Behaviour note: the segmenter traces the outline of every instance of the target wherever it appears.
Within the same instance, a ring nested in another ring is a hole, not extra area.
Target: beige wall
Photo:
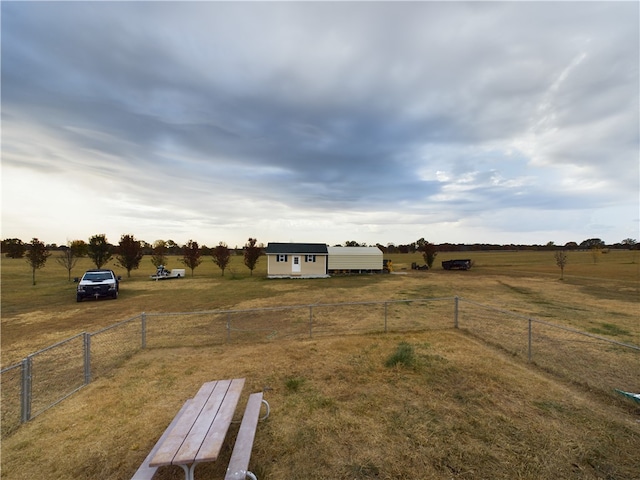
[[[276,262],[277,255],[272,254],[267,255],[268,263],[268,276],[311,276],[315,275],[322,276],[326,275],[326,265],[327,257],[324,255],[316,255],[316,262],[305,262],[306,255],[296,255],[300,257],[300,272],[293,273],[292,270],[293,254],[287,254],[287,262]]]
[[[383,266],[383,254],[377,247],[329,247],[329,251],[328,270],[382,270]]]

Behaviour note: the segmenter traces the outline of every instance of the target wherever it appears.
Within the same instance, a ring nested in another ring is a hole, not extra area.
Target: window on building
[[[276,261],[279,262],[287,262],[287,255],[285,254],[278,254],[276,258]]]
[[[315,262],[316,260],[316,256],[314,255],[306,255],[306,257],[305,261],[308,262]]]

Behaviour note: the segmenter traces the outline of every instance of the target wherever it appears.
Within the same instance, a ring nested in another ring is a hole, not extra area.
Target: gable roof
[[[268,254],[320,254],[327,255],[328,252],[326,244],[314,243],[268,243],[264,253]]]

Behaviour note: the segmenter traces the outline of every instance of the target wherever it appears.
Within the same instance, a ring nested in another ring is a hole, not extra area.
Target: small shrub
[[[394,353],[388,357],[385,363],[385,367],[393,367],[399,365],[403,365],[406,367],[411,367],[415,366],[416,362],[416,357],[414,349],[411,345],[406,342],[402,342],[398,344],[398,345]]]

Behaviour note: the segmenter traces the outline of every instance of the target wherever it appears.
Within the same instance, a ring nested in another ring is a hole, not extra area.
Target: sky
[[[61,244],[103,233],[115,245],[125,233],[150,243],[158,239],[240,247],[251,237],[261,242],[404,244],[423,238],[433,243],[547,244],[600,238],[609,244],[640,237],[639,2],[619,2],[17,2],[1,2],[1,45],[2,237]]]

